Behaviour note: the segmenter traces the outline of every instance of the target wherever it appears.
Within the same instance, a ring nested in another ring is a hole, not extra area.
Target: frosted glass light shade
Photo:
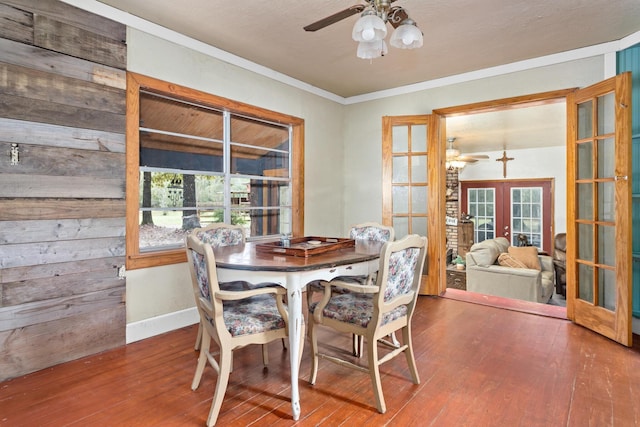
[[[423,44],[423,35],[412,20],[405,20],[393,33],[390,39],[390,44],[394,47],[404,49],[412,49],[421,47]]]
[[[356,22],[353,28],[352,35],[353,40],[360,42],[369,42],[383,40],[387,34],[386,24],[381,18],[374,14],[363,14]]]
[[[459,161],[455,160],[451,161],[447,161],[445,166],[447,170],[455,170],[453,169],[461,170],[466,166],[466,162]]]
[[[388,50],[386,43],[383,39],[378,41],[366,42],[359,42],[357,50],[357,57],[363,59],[372,59],[377,58],[383,56],[387,54]]]

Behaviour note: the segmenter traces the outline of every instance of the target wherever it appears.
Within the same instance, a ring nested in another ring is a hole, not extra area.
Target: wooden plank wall
[[[118,276],[119,267],[124,266],[125,246],[125,145],[126,26],[55,0],[0,0],[0,381],[125,344],[125,279]],[[13,143],[19,146],[19,163],[12,166],[10,154]]]

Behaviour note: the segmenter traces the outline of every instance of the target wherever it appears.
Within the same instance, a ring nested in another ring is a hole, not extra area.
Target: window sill
[[[126,260],[126,270],[132,270],[153,267],[172,264],[182,263],[187,261],[185,249],[179,249],[160,251],[150,253],[128,256]]]

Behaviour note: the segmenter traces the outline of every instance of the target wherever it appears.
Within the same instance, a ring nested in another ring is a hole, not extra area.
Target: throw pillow
[[[498,264],[501,266],[509,267],[514,268],[527,268],[527,266],[522,262],[517,259],[511,255],[507,253],[501,253],[499,257],[498,258]]]
[[[541,270],[540,262],[538,256],[538,251],[537,247],[532,246],[524,247],[518,247],[510,246],[508,249],[508,253],[518,260],[522,262],[526,267],[532,269]]]

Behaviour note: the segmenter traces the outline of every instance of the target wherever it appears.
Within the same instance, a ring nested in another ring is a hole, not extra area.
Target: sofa
[[[552,257],[538,254],[537,248],[531,246],[527,247],[513,247],[505,237],[499,237],[495,239],[490,239],[474,244],[466,255],[466,273],[467,291],[509,298],[542,303],[547,303],[553,294],[554,288],[554,266]]]

